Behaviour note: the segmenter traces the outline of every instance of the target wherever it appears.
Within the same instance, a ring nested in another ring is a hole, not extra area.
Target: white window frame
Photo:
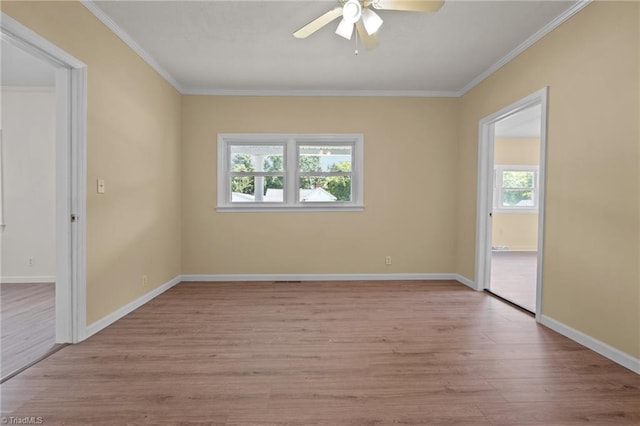
[[[493,211],[496,213],[538,213],[539,199],[539,166],[535,165],[494,165],[494,178]],[[535,174],[533,192],[533,206],[502,206],[503,198],[502,177],[505,171],[521,171],[532,172]]]
[[[364,139],[363,134],[264,134],[252,133],[248,134],[222,133],[217,136],[217,204],[216,211],[221,212],[299,211],[364,211],[364,174],[363,151]],[[235,145],[284,145],[284,202],[232,202],[231,185],[230,148]],[[316,144],[326,146],[335,145],[339,146],[352,145],[351,201],[329,202],[300,202],[298,189],[300,176],[298,161],[299,146]]]

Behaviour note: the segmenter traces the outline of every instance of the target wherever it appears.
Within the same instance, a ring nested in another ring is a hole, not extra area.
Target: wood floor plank
[[[0,329],[1,333],[0,348],[0,377],[6,377],[15,371],[37,360],[55,348],[55,283],[1,283],[0,288]]]
[[[523,424],[631,424],[638,419],[640,403],[640,377],[539,324],[525,314],[485,294],[475,292],[456,282],[390,282],[238,283],[181,283],[81,344],[67,347],[0,386],[3,416],[43,416],[46,424],[86,425],[143,424],[293,425],[454,424],[458,425]]]
[[[537,251],[507,251],[493,250],[491,253],[491,278],[490,283],[491,291],[504,298],[532,312],[536,311]]]
[[[570,402],[559,400],[555,403],[543,402],[528,402],[508,403],[497,406],[482,406],[481,410],[492,425],[534,425],[538,426],[561,425],[636,425],[640,424],[640,404],[636,401],[617,402],[613,401],[595,404],[591,401],[576,401]]]

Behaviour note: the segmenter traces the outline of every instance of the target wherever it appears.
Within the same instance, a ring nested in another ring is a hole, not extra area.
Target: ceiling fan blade
[[[327,12],[298,30],[292,35],[297,38],[305,38],[309,36],[342,15],[342,7],[337,7],[332,10]]]
[[[376,33],[369,35],[366,30],[361,19],[356,24],[356,28],[358,35],[362,41],[363,46],[368,50],[376,48],[378,44],[378,39]]]
[[[349,22],[343,18],[339,24],[336,30],[336,34],[337,34],[346,39],[350,40],[352,36],[353,32],[354,24]]]
[[[384,21],[375,13],[375,12],[368,8],[364,8],[362,14],[362,19],[364,26],[366,30],[369,35],[376,33]]]
[[[372,0],[371,4],[375,9],[386,10],[410,11],[427,12],[434,12],[439,10],[444,5],[444,0]]]

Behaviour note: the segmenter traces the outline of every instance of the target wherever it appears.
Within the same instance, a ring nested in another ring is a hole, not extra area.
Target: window
[[[363,135],[357,134],[218,134],[218,201],[217,206],[219,211],[259,211],[284,210],[291,211],[359,210],[363,210]]]
[[[519,166],[495,165],[494,206],[494,211],[499,212],[517,212],[536,213],[538,210],[538,166]]]

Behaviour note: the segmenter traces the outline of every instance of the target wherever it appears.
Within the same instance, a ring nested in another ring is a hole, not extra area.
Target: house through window
[[[301,135],[263,134],[219,134],[218,139],[218,210],[362,210],[363,180],[362,166],[363,152],[363,136],[358,134],[305,134]]]

